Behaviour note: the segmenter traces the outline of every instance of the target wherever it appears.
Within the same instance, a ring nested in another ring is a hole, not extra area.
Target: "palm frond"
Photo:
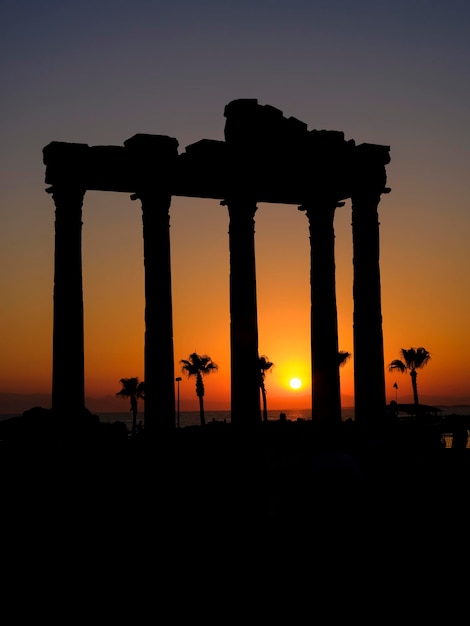
[[[338,362],[340,367],[342,367],[349,361],[351,357],[351,353],[347,351],[339,351],[338,354]]]
[[[397,371],[401,372],[401,373],[405,372],[408,368],[406,364],[400,360],[399,359],[395,359],[389,364],[388,368],[390,372]]]

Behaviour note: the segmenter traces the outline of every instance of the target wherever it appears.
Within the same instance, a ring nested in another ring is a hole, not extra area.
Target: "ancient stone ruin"
[[[334,248],[334,217],[336,208],[351,200],[353,249],[354,349],[355,420],[367,426],[384,420],[386,411],[380,280],[378,207],[382,194],[387,193],[385,167],[390,161],[389,146],[364,143],[358,145],[339,131],[309,129],[306,124],[269,105],[260,105],[255,98],[230,101],[224,112],[226,120],[223,141],[203,139],[178,152],[178,139],[163,135],[138,134],[124,141],[123,146],[98,146],[54,141],[43,148],[43,161],[46,166],[45,181],[55,204],[55,234],[52,409],[68,414],[80,413],[85,407],[81,228],[83,201],[87,190],[123,192],[142,203],[145,279],[145,340],[144,375],[146,390],[143,427],[149,435],[175,429],[175,393],[170,252],[170,217],[172,196],[182,196],[219,199],[229,213],[231,388],[231,421],[234,426],[249,427],[261,423],[254,231],[257,202],[291,204],[305,212],[309,225],[311,260],[311,325],[312,419],[323,425],[341,420]]]

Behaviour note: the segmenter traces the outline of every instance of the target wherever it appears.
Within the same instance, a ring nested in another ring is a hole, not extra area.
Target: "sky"
[[[391,163],[386,166],[389,192],[379,204],[382,307],[387,401],[413,402],[410,375],[388,372],[387,364],[400,357],[400,348],[425,347],[432,357],[417,377],[421,403],[443,405],[470,403],[470,278],[470,218],[468,189],[470,156],[470,4],[465,0],[354,0],[244,0],[22,1],[0,1],[1,150],[0,185],[0,291],[0,414],[19,413],[36,405],[51,407],[52,364],[54,204],[46,189],[42,149],[52,141],[118,146],[137,133],[168,135],[178,140],[180,153],[200,139],[224,140],[224,105],[238,98],[254,98],[306,123],[309,129],[342,130],[346,140],[390,146]],[[141,207],[126,194],[92,191],[85,194],[82,232],[86,406],[93,411],[127,411],[128,405],[116,396],[122,377],[144,377],[144,276]],[[205,409],[230,410],[229,268],[228,213],[218,200],[173,197],[170,212],[175,376],[180,376],[180,409],[198,410],[194,381],[181,374],[179,362],[193,352],[210,355],[219,370],[205,378]],[[310,328],[310,255],[307,216],[293,205],[258,204],[255,221],[259,351],[275,364],[266,375],[268,410],[311,409]],[[334,216],[339,350],[353,352],[352,240],[350,200]],[[354,406],[354,369],[352,358],[340,371],[342,406]],[[299,390],[288,386],[292,376],[303,381]]]

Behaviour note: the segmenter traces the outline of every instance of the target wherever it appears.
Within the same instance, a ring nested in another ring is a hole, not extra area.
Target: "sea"
[[[307,410],[284,410],[268,411],[268,421],[280,420],[280,414],[284,413],[287,420],[296,421],[299,419],[311,419],[312,414],[311,409]],[[200,425],[200,415],[199,411],[191,411],[187,412],[180,412],[179,418],[176,414],[176,425],[182,428],[190,426]],[[130,412],[126,413],[97,413],[102,421],[109,422],[122,421],[131,428],[132,426],[132,415]],[[210,422],[223,422],[230,423],[231,419],[231,411],[204,411],[206,424]],[[343,419],[354,416],[354,408],[348,410],[343,410]],[[137,416],[137,422],[143,419],[143,412]],[[470,415],[470,407],[468,409]]]
[[[298,410],[297,408],[292,410],[272,410],[267,412],[268,421],[276,421],[280,419],[281,414],[285,414],[286,421],[296,421],[300,419],[306,420],[310,420],[312,415],[311,409]],[[112,423],[118,421],[124,422],[127,426],[130,432],[132,429],[132,415],[130,411],[126,413],[121,412],[117,413],[97,413],[101,421]],[[200,415],[199,411],[191,411],[189,412],[180,412],[179,416],[176,414],[176,426],[183,428],[189,426],[200,425]],[[437,406],[441,411],[439,415],[443,417],[451,415],[455,415],[470,416],[470,405],[455,405],[453,406]],[[207,425],[210,422],[230,422],[231,415],[230,411],[205,411],[205,420]],[[354,407],[342,408],[342,420],[354,419]],[[451,432],[441,434],[446,448],[451,448],[453,434]],[[137,415],[137,423],[143,423],[143,413]],[[470,448],[470,435],[468,438],[467,448]]]
[[[290,410],[272,410],[268,411],[268,421],[276,421],[280,419],[281,413],[285,414],[286,419],[290,421],[296,421],[300,419],[309,420],[312,415],[311,409],[294,409]],[[200,424],[200,416],[199,411],[180,412],[178,423],[178,415],[176,415],[176,425],[182,428]],[[109,413],[97,413],[102,421],[107,422],[121,421],[130,427],[132,426],[132,415],[130,411],[129,412]],[[470,415],[470,405],[459,405],[457,406],[437,406],[441,411],[440,416],[457,415]],[[230,423],[231,415],[230,411],[205,411],[205,418],[206,424],[213,421]],[[342,420],[354,419],[354,407],[342,408]],[[136,422],[143,421],[143,412],[138,414]]]
[[[268,421],[276,421],[280,419],[281,414],[285,414],[285,419],[289,421],[306,420],[311,420],[311,409],[294,409],[290,410],[268,410]],[[109,423],[120,422],[124,422],[130,432],[132,428],[132,413],[129,411],[125,412],[93,412],[100,417],[100,421]],[[181,428],[192,426],[200,425],[200,415],[199,411],[183,411],[175,416],[176,422],[176,426]],[[441,411],[439,415],[443,417],[451,415],[455,415],[470,416],[470,405],[447,405],[445,406],[437,406]],[[231,411],[205,411],[205,418],[206,424],[212,422],[224,422],[229,423],[231,419]],[[354,419],[354,407],[342,407],[342,420]],[[444,438],[447,447],[451,447],[452,433],[444,433]],[[137,414],[137,424],[143,424],[143,411]],[[18,416],[13,414],[0,414],[0,421],[8,418]],[[470,438],[467,447],[470,447]]]
[[[280,410],[268,410],[268,421],[276,421],[280,419],[281,414],[285,414],[285,418],[290,421],[296,421],[300,419],[307,420],[311,419],[311,409],[284,409]],[[132,426],[132,413],[128,411],[126,412],[92,412],[96,415],[98,415],[101,421],[113,423],[117,421],[124,422],[130,429]],[[201,424],[199,411],[183,411],[176,415],[176,425],[182,428]],[[436,406],[441,410],[440,416],[444,417],[450,415],[461,415],[470,416],[470,405],[447,405],[445,406]],[[205,419],[206,423],[213,422],[225,422],[229,423],[231,419],[231,411],[205,411]],[[354,407],[342,407],[342,420],[354,419]],[[0,414],[0,420],[18,416],[18,414]],[[143,411],[138,413],[136,422],[143,421]]]

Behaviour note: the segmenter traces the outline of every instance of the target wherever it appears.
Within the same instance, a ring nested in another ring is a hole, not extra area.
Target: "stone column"
[[[168,432],[176,428],[174,355],[173,335],[170,237],[170,209],[175,173],[175,166],[178,155],[178,141],[171,137],[159,135],[138,134],[124,141],[131,180],[136,192],[131,199],[140,198],[142,209],[145,285],[145,318],[144,373],[145,392],[144,409],[144,429],[147,436]]]
[[[230,332],[231,354],[231,423],[238,427],[250,427],[261,424],[260,379],[258,344],[257,305],[254,230],[254,216],[257,209],[256,201],[227,199],[220,204],[228,206],[229,218],[230,282]]]
[[[171,195],[148,191],[133,195],[132,199],[140,198],[142,207],[143,236],[145,279],[145,322],[144,373],[145,389],[144,412],[144,428],[147,435],[152,436],[159,433],[171,431],[176,427],[174,357],[172,313],[172,303],[169,210],[171,203]]]
[[[53,338],[52,409],[58,413],[70,416],[81,415],[85,407],[84,376],[84,333],[81,242],[82,224],[82,207],[85,193],[84,189],[55,185],[46,191],[52,194],[55,205],[55,241],[53,307]]]
[[[334,200],[321,200],[303,205],[298,209],[305,210],[309,222],[311,267],[310,272],[311,294],[311,357],[312,379],[312,420],[320,425],[331,426],[341,422],[340,381],[338,355],[338,333],[335,277],[334,230],[334,216],[336,207],[345,205]]]
[[[382,194],[391,191],[385,187],[386,179],[384,164],[389,162],[389,147],[363,144],[356,148],[357,153],[352,195],[353,281],[354,315],[353,313],[354,354],[355,420],[369,429],[380,429],[384,424],[386,409],[385,375],[382,326],[379,233],[378,207]]]

